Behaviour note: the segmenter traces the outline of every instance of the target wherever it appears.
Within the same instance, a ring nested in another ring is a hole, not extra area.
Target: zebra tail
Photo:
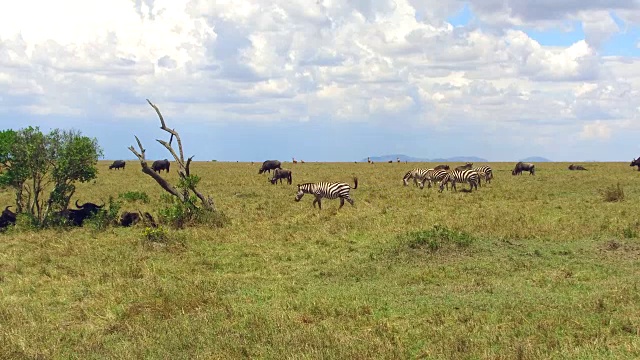
[[[358,185],[358,178],[356,177],[353,178],[354,184],[353,190],[354,188],[354,190],[357,189]]]

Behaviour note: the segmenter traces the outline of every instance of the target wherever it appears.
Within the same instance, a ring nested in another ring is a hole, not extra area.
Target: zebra
[[[480,166],[472,170],[477,171],[478,175],[479,173],[480,179],[484,179],[486,183],[490,183],[493,178],[493,173],[491,167],[484,165],[485,166]],[[480,186],[480,182],[479,180],[479,184]]]
[[[431,188],[432,183],[436,183],[443,180],[445,176],[448,172],[443,169],[429,169],[418,181],[420,188],[423,189],[425,182],[428,182],[428,188]],[[448,184],[446,184],[447,188],[448,190]]]
[[[315,196],[313,203],[314,209],[317,202],[319,209],[321,209],[321,198],[333,199],[340,198],[340,205],[338,209],[342,208],[345,200],[354,206],[354,200],[350,198],[350,185],[346,183],[340,183],[320,182],[318,183],[312,183],[298,184],[298,190],[295,198],[295,202],[299,202],[306,192]],[[358,181],[357,177],[353,177],[354,185],[354,191],[358,186]]]
[[[434,169],[431,169],[417,168],[407,172],[404,176],[403,179],[404,186],[408,185],[409,180],[413,179],[414,181],[414,185],[418,186],[418,180],[424,177],[427,172]]]
[[[473,170],[454,170],[447,173],[443,179],[440,184],[440,188],[439,192],[443,191],[444,187],[448,182],[452,182],[452,188],[457,192],[456,186],[457,181],[461,183],[468,182],[470,185],[470,190],[471,192],[475,186],[476,191],[478,188],[479,178],[479,174]]]

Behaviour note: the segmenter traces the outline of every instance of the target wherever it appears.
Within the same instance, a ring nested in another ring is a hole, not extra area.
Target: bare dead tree
[[[145,151],[138,137],[135,136],[139,149],[139,152],[132,145],[128,149],[139,159],[142,168],[142,172],[152,177],[163,189],[179,199],[183,202],[190,202],[189,189],[201,202],[203,207],[208,210],[215,211],[213,200],[210,196],[205,196],[197,190],[195,182],[190,180],[190,165],[194,156],[189,157],[185,162],[181,139],[177,131],[168,128],[162,115],[158,107],[147,99],[148,104],[157,112],[161,125],[161,129],[171,134],[169,142],[158,139],[155,140],[163,145],[172,155],[178,165],[178,174],[183,181],[186,187],[183,192],[170,183],[157,173],[152,170],[148,165],[145,158]],[[175,137],[178,148],[178,154],[174,149],[171,144]]]

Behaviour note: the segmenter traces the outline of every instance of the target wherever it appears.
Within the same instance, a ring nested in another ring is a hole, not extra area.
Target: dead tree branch
[[[161,125],[161,129],[171,134],[169,142],[163,140],[155,139],[168,150],[174,158],[178,166],[178,172],[180,177],[184,179],[190,176],[190,167],[193,157],[192,155],[185,163],[182,142],[178,132],[173,129],[168,128],[159,108],[147,99],[148,104],[157,112]],[[144,173],[152,177],[164,190],[177,197],[184,202],[190,201],[188,191],[182,193],[158,174],[148,167],[145,157],[145,150],[137,136],[135,137],[141,152],[138,152],[132,145],[128,149],[133,152],[139,159]],[[188,187],[202,203],[203,207],[209,210],[215,211],[213,200],[210,196],[203,196],[192,183]],[[171,144],[175,137],[178,148],[178,152],[175,151]]]

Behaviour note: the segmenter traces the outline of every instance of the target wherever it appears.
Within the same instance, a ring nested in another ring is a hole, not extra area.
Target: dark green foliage
[[[410,248],[417,249],[426,249],[431,252],[434,252],[444,247],[452,245],[458,248],[465,248],[471,245],[473,241],[472,236],[465,232],[450,229],[446,227],[438,225],[434,225],[432,229],[412,232],[404,235],[404,239]]]
[[[121,193],[119,194],[119,198],[121,198],[127,201],[131,202],[140,201],[144,203],[149,203],[150,199],[147,193],[146,192],[134,191],[127,191],[129,192]]]
[[[168,205],[159,211],[159,220],[163,223],[167,224],[175,228],[183,228],[190,225],[201,224],[217,227],[222,227],[230,222],[228,218],[222,211],[211,211],[195,206],[197,199],[194,195],[187,202],[183,202],[177,198],[166,194],[161,194],[161,200]]]
[[[105,230],[108,226],[112,226],[117,224],[119,219],[119,214],[121,207],[121,202],[117,200],[110,196],[106,207],[102,209],[95,215],[87,220],[87,223],[94,227],[95,229],[100,231]]]
[[[56,129],[47,134],[42,133],[38,127],[28,127],[15,132],[11,130],[0,132],[0,161],[4,171],[0,175],[0,185],[12,187],[15,191],[16,211],[20,213],[24,212],[33,216],[39,224],[43,223],[49,212],[59,210],[66,209],[75,191],[75,182],[86,182],[95,178],[97,174],[96,162],[103,153],[96,140],[83,136],[77,131],[72,130],[68,131]]]

